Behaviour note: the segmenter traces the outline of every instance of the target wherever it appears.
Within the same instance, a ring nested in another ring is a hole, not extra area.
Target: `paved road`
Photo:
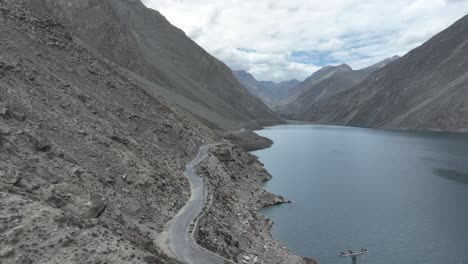
[[[224,264],[226,263],[233,264],[234,262],[228,260],[198,245],[194,240],[192,235],[189,231],[190,225],[196,221],[207,201],[208,192],[205,184],[202,178],[197,175],[194,171],[194,167],[196,166],[208,157],[208,145],[203,145],[199,150],[198,155],[196,158],[186,165],[186,169],[184,173],[190,182],[191,196],[186,204],[171,221],[167,227],[167,245],[176,258],[183,263],[192,264]]]

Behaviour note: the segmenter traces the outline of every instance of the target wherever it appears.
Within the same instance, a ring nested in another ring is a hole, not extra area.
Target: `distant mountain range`
[[[346,64],[324,67],[297,85],[283,90],[281,99],[273,102],[273,108],[286,118],[310,121],[322,124],[345,125],[363,127],[388,128],[441,131],[468,131],[468,16],[465,16],[448,28],[435,36],[419,47],[411,51],[403,57],[396,56],[360,70],[354,70]],[[249,75],[236,73],[236,76],[247,86],[244,76]]]
[[[309,119],[314,115],[314,111],[311,111],[317,103],[326,101],[335,95],[350,88],[359,83],[373,72],[383,67],[389,63],[399,58],[399,56],[395,56],[384,60],[374,65],[358,70],[353,70],[348,64],[343,64],[336,66],[326,66],[315,72],[303,81],[293,80],[281,82],[261,81],[256,80],[253,75],[243,70],[239,70],[233,72],[236,77],[251,93],[259,98],[273,109],[280,113],[283,117],[291,119],[300,119],[305,120]]]
[[[448,28],[435,36],[419,47],[411,51],[403,57],[373,73],[363,81],[350,89],[340,92],[328,100],[317,104],[311,109],[305,119],[325,124],[333,124],[366,127],[375,127],[426,130],[461,131],[468,131],[468,16],[465,16]]]
[[[222,62],[209,54],[188,37],[179,29],[170,24],[159,12],[145,7],[141,1],[129,0],[103,0],[95,2],[58,0],[54,1],[38,0],[28,0],[33,8],[52,15],[75,29],[75,34],[83,41],[112,62],[122,67],[122,71],[126,71],[129,76],[145,85],[154,96],[162,98],[187,110],[202,120],[211,127],[220,130],[236,130],[242,127],[259,128],[263,125],[267,125],[279,123],[279,117],[260,100],[249,93],[234,77],[231,70]]]
[[[293,88],[297,86],[301,82],[297,80],[292,80],[280,82],[264,81],[257,81],[253,75],[243,70],[233,71],[236,78],[254,95],[258,97],[269,106],[273,106],[277,103],[285,98],[291,94]]]
[[[289,118],[307,120],[314,119],[316,112],[313,110],[318,103],[327,103],[334,95],[347,90],[356,85],[362,81],[373,72],[383,67],[389,63],[399,58],[398,56],[394,56],[371,66],[358,70],[354,70],[346,64],[335,66],[328,66],[323,68],[316,72],[292,89],[292,93],[278,104],[278,111],[284,116]]]

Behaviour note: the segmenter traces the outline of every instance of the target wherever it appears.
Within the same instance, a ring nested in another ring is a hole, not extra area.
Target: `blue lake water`
[[[358,263],[387,264],[468,264],[468,136],[463,134],[407,132],[326,126],[291,125],[272,127],[256,132],[273,140],[274,144],[271,148],[254,152],[274,177],[265,187],[269,191],[285,196],[294,203],[264,209],[263,213],[274,221],[273,235],[298,254],[313,257],[321,264],[351,263],[351,259],[340,258],[336,255],[341,251],[365,248],[370,251],[366,256],[358,258]]]

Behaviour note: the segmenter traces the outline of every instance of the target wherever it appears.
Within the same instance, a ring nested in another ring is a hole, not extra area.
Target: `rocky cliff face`
[[[339,93],[347,90],[358,84],[375,71],[381,68],[399,58],[398,56],[387,59],[374,65],[358,70],[354,70],[346,64],[335,66],[328,66],[318,71],[294,88],[294,92],[279,105],[278,110],[283,116],[294,119],[314,121],[317,119],[317,112],[316,108],[318,104],[327,105],[330,98]]]
[[[294,87],[300,83],[298,80],[292,80],[280,82],[264,81],[260,81],[256,80],[254,76],[247,72],[243,70],[233,72],[235,76],[239,81],[242,84],[254,95],[258,97],[268,105],[273,108],[280,101],[285,98],[289,96]]]
[[[0,263],[176,263],[164,255],[153,243],[160,229],[189,198],[189,188],[181,169],[196,152],[198,146],[212,139],[213,132],[186,113],[153,98],[139,85],[117,71],[117,66],[91,51],[52,18],[38,15],[17,0],[0,1],[0,107]]]
[[[210,55],[189,38],[179,29],[171,25],[159,12],[146,8],[140,0],[95,0],[85,1],[63,0],[28,0],[35,9],[51,14],[60,19],[74,29],[79,38],[102,54],[106,58],[120,66],[128,69],[143,79],[151,82],[151,89],[159,95],[189,111],[214,128],[233,130],[239,129],[241,126],[257,128],[262,125],[274,124],[279,121],[278,116],[267,107],[257,98],[253,96],[236,80],[231,71],[225,64]]]
[[[468,15],[422,45],[395,62],[388,65],[375,72],[357,86],[336,96],[327,104],[320,104],[316,109],[318,122],[326,123],[370,127],[456,131],[468,131]]]

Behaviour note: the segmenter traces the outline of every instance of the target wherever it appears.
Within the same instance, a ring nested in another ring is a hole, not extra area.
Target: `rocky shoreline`
[[[197,168],[198,174],[207,180],[213,195],[212,206],[199,221],[197,242],[204,247],[238,263],[316,263],[314,260],[297,256],[278,241],[273,239],[271,233],[273,222],[258,212],[264,207],[291,202],[284,197],[267,192],[263,188],[264,183],[272,177],[264,168],[262,163],[253,155],[247,152],[238,146],[227,143],[221,143],[210,148],[210,157]]]

